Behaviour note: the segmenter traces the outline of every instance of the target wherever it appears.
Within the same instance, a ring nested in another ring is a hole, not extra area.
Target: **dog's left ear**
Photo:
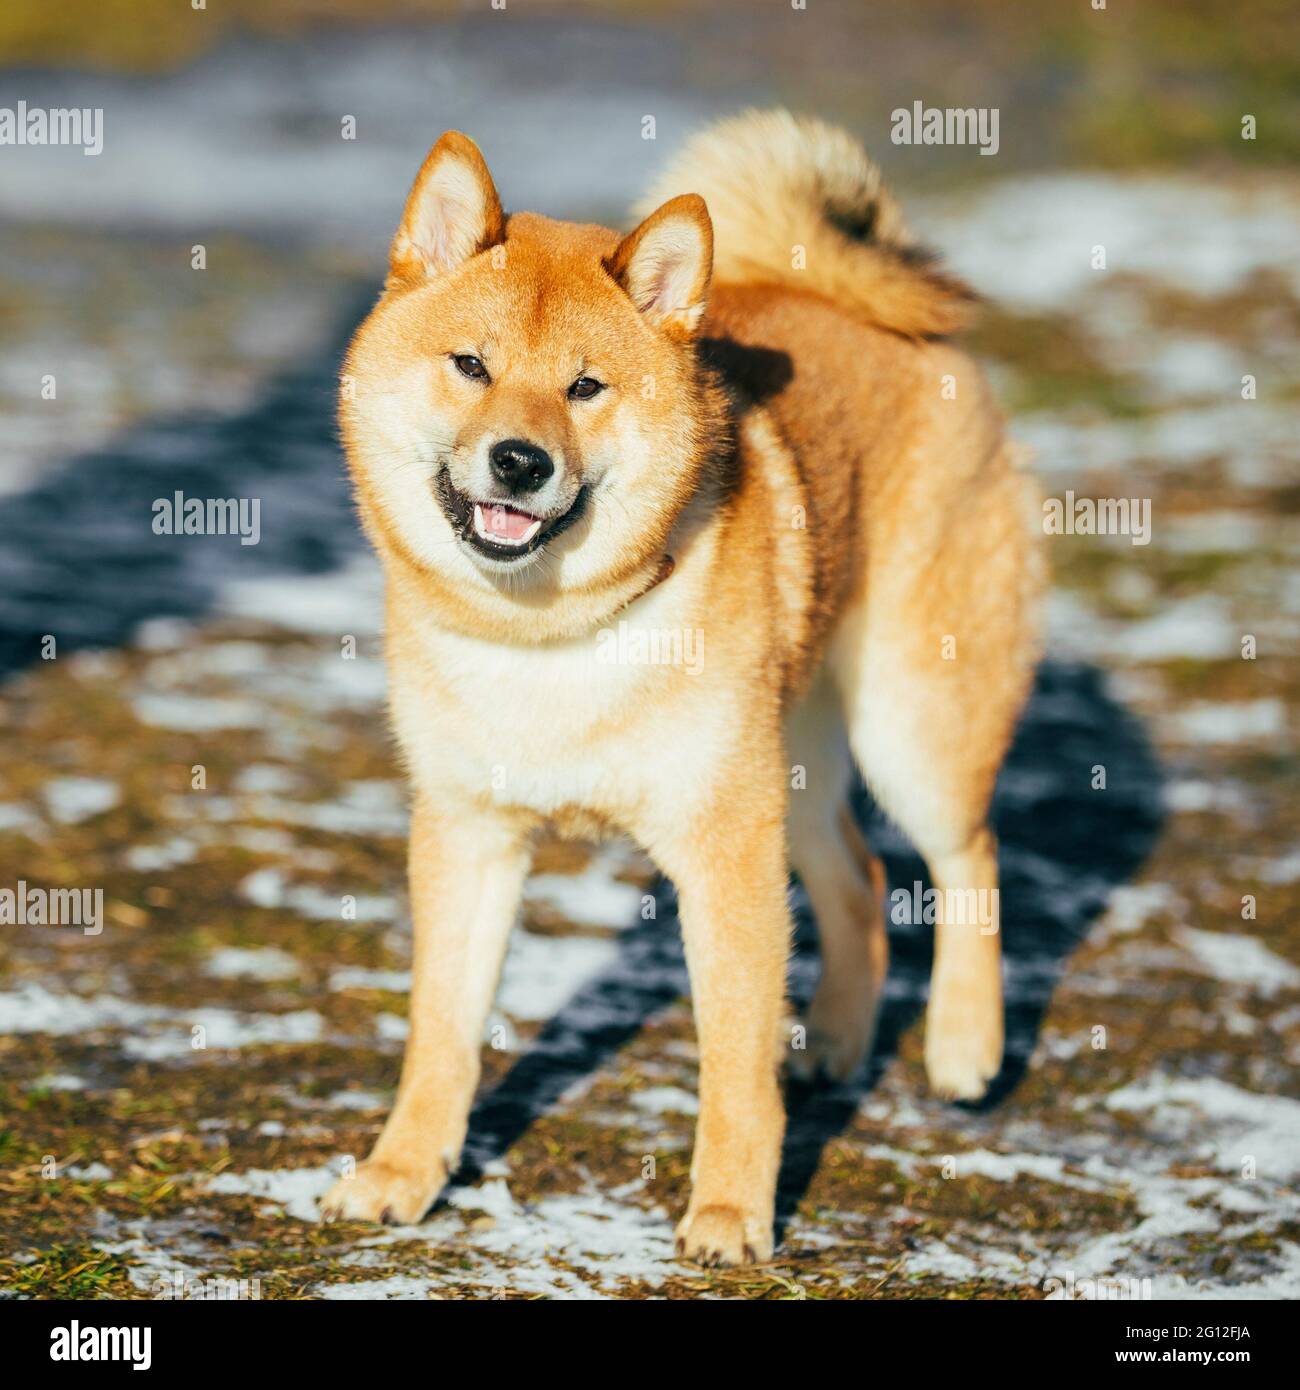
[[[667,201],[624,238],[606,266],[648,321],[676,336],[688,336],[695,331],[702,316],[712,270],[713,228],[704,199],[696,194],[685,194]]]
[[[483,157],[475,143],[458,131],[448,131],[437,141],[421,167],[411,191],[390,252],[391,280],[414,285],[449,272],[473,255],[499,243],[504,237],[504,217],[499,197]]]

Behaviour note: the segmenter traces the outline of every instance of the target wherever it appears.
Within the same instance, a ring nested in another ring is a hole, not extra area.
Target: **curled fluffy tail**
[[[911,240],[898,205],[860,145],[844,131],[818,120],[779,111],[749,112],[709,127],[692,138],[637,207],[642,216],[672,196],[694,192],[704,197],[714,224],[715,280],[728,283],[774,283],[816,291],[865,322],[914,338],[945,336],[966,325],[975,297],[960,280],[939,270],[931,256]]]

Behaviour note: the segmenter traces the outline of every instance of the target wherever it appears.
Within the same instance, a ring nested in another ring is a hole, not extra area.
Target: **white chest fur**
[[[394,671],[393,706],[399,734],[418,781],[433,796],[484,798],[547,816],[575,806],[626,820],[633,808],[676,795],[688,798],[716,760],[717,739],[727,736],[717,701],[706,697],[708,662],[704,630],[682,622],[682,601],[665,586],[643,597],[594,633],[578,639],[536,646],[503,645],[431,627],[421,635],[422,663],[431,675],[423,680],[415,670]]]

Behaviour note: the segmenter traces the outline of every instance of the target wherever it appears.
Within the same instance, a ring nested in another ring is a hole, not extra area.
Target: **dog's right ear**
[[[473,255],[502,241],[504,234],[504,217],[495,185],[476,143],[457,131],[448,131],[437,141],[421,167],[407,201],[403,216],[390,251],[390,284],[414,285],[447,273]]]
[[[712,269],[713,235],[711,219],[704,199],[696,194],[685,194],[669,199],[626,236],[606,263],[607,270],[623,288],[647,320],[675,337],[693,335],[703,314]]]

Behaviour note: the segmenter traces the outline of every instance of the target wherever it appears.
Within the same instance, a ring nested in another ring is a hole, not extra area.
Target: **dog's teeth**
[[[541,519],[534,519],[522,534],[517,537],[508,536],[502,531],[490,526],[483,504],[475,502],[473,513],[473,524],[475,532],[479,537],[499,546],[520,547],[528,544],[538,533],[543,523]]]
[[[474,503],[473,525],[477,536],[494,544],[505,546],[516,544],[512,539],[491,528],[488,523],[486,513],[481,503]]]

